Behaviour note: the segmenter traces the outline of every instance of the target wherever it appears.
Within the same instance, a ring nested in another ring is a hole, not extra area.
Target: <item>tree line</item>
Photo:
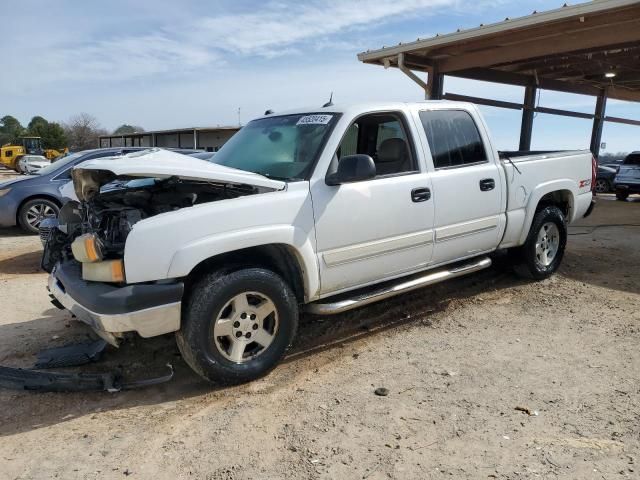
[[[99,147],[99,137],[110,133],[101,126],[95,117],[85,112],[71,117],[67,122],[57,122],[49,121],[41,116],[34,116],[25,128],[19,120],[9,114],[0,118],[0,145],[13,144],[18,145],[22,144],[21,137],[28,136],[36,136],[42,139],[43,148],[61,150],[68,147],[70,151],[79,151]],[[124,124],[113,131],[113,135],[121,135],[145,131],[142,127]]]

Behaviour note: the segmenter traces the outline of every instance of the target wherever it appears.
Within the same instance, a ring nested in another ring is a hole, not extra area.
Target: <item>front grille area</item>
[[[41,226],[39,229],[39,234],[41,241],[43,245],[44,246],[49,238],[51,232],[51,228],[49,227],[45,227]]]

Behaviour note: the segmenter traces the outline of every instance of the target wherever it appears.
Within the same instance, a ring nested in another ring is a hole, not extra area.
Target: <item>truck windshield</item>
[[[297,114],[264,118],[252,121],[244,127],[228,141],[212,160],[213,163],[260,174],[268,177],[287,181],[303,179],[307,176],[338,116],[337,114]]]

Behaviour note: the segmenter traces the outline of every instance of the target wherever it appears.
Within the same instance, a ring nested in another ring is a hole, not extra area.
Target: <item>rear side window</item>
[[[481,137],[474,120],[468,112],[458,110],[420,111],[420,118],[425,131],[433,158],[435,168],[459,167],[488,161]]]

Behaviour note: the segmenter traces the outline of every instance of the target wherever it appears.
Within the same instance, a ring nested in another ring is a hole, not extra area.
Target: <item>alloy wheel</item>
[[[547,267],[552,264],[557,254],[560,243],[560,233],[556,224],[551,222],[546,222],[539,231],[536,241],[535,247],[536,257],[536,262],[542,266]]]
[[[42,221],[46,218],[55,218],[57,214],[55,210],[49,205],[44,203],[36,203],[29,208],[26,215],[26,219],[30,226],[37,229]]]
[[[216,318],[213,328],[213,341],[218,351],[227,359],[235,363],[245,363],[264,353],[275,339],[279,325],[277,309],[273,301],[266,295],[256,292],[244,292],[235,296],[221,309]]]

